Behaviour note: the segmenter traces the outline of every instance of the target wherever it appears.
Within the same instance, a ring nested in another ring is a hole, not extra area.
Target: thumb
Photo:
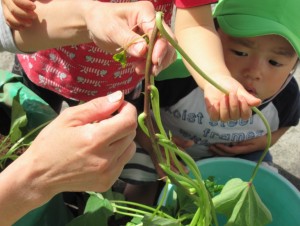
[[[119,109],[124,101],[124,96],[122,92],[121,91],[117,91],[104,97],[100,97],[75,107],[70,108],[71,110],[72,108],[71,113],[75,118],[73,118],[72,122],[77,124],[72,126],[84,125],[85,124],[103,120],[109,118],[115,112]]]

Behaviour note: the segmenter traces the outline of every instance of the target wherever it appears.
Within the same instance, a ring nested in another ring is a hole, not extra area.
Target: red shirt
[[[118,90],[122,90],[126,94],[130,93],[144,77],[144,75],[137,75],[132,65],[134,58],[129,58],[126,67],[122,68],[121,64],[113,60],[113,55],[98,48],[94,43],[80,45],[63,47],[55,49],[51,49],[37,52],[31,55],[18,55],[18,58],[25,72],[30,80],[37,85],[58,93],[68,98],[83,101],[87,101],[96,97],[103,96]],[[164,12],[164,19],[170,26],[173,9],[174,0],[151,0],[154,5],[156,10]],[[180,7],[187,7],[209,3],[214,1],[202,0],[204,1],[188,0],[175,0],[175,3]],[[130,0],[114,0],[114,2],[130,2]],[[111,0],[102,0],[108,2]]]
[[[181,8],[189,8],[197,6],[209,4],[215,3],[219,0],[175,0],[176,7]]]

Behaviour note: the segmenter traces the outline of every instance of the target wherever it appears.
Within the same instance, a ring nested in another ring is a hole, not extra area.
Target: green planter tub
[[[300,192],[285,178],[273,170],[267,167],[261,166],[253,182],[257,192],[265,205],[267,206],[271,213],[273,219],[272,223],[267,225],[276,226],[293,226],[300,225]],[[214,176],[216,184],[224,184],[232,178],[239,178],[245,181],[249,180],[252,174],[252,172],[255,166],[255,162],[237,158],[225,157],[216,157],[202,160],[197,163],[203,178],[205,179],[210,176]],[[169,185],[168,192],[164,205],[173,205],[175,202],[176,196],[173,185]],[[226,222],[226,217],[218,215],[219,226],[223,226]]]

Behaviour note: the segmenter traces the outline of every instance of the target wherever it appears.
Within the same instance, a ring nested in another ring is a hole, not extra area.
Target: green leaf
[[[122,50],[122,51],[113,55],[113,59],[117,62],[121,63],[123,69],[124,67],[125,69],[127,62],[126,51],[124,50]]]
[[[22,128],[25,128],[28,122],[26,113],[20,103],[19,95],[20,91],[18,91],[17,95],[13,98],[12,109],[11,129],[10,130],[10,139],[12,143],[14,143],[18,140],[24,135],[22,131]]]
[[[223,189],[224,185],[222,185],[216,184],[214,176],[209,176],[205,181],[204,179],[205,186],[209,193],[210,193],[211,197],[214,197],[216,195]]]
[[[261,200],[255,189],[254,185],[247,182],[245,182],[238,178],[235,178],[228,181],[225,185],[221,193],[213,198],[213,202],[216,210],[219,213],[226,215],[229,219],[226,226],[238,226],[242,225],[253,226],[262,226],[267,224],[272,221],[272,217],[270,212]]]
[[[128,226],[136,226],[141,225],[142,226],[143,224],[142,220],[144,219],[139,217],[133,217],[135,218],[131,218],[133,219],[125,225]]]
[[[116,192],[111,189],[110,189],[107,191],[100,194],[104,197],[103,198],[110,200],[125,200],[124,194],[120,193],[121,192]]]
[[[99,193],[97,193],[91,192],[85,208],[84,214],[76,218],[67,224],[67,226],[99,226],[99,225],[103,226],[107,226],[108,218],[113,215],[113,208],[109,200],[103,198],[103,196]]]
[[[175,219],[164,218],[157,215],[154,216],[150,214],[146,214],[142,221],[144,223],[140,225],[147,226],[179,226],[181,225],[179,220]]]

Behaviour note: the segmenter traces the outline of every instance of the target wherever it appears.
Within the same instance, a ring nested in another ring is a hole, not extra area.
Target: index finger
[[[124,102],[120,108],[118,109],[118,113],[108,118],[97,123],[98,125],[96,131],[93,132],[98,133],[99,133],[99,136],[106,137],[112,142],[114,142],[123,138],[134,132],[135,133],[137,126],[137,115],[136,108],[128,102]]]
[[[109,118],[112,114],[118,110],[124,101],[124,96],[121,91],[117,91],[107,96],[96,98],[90,101],[83,104],[65,109],[60,115],[59,117],[63,118],[62,123],[67,124],[70,126],[79,126],[94,122],[103,120]]]

